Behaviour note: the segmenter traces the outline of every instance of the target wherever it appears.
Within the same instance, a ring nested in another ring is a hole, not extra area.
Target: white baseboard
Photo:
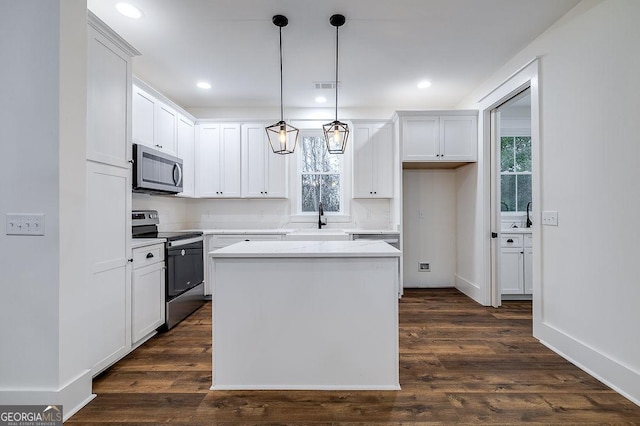
[[[543,344],[590,375],[599,380],[634,403],[640,406],[640,372],[634,370],[609,357],[556,328],[546,323],[535,321],[534,326],[534,336]]]
[[[92,400],[96,396],[91,393],[92,389],[92,379],[90,370],[87,370],[58,389],[0,389],[0,404],[5,405],[63,405],[63,420],[65,421]]]
[[[480,288],[475,284],[456,274],[455,277],[455,288],[457,289],[478,303],[486,306],[483,302],[483,295]]]

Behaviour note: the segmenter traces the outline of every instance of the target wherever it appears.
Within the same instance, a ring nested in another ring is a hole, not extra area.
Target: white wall
[[[84,218],[85,189],[84,148],[86,129],[86,40],[77,40],[78,33],[86,32],[86,3],[80,0],[48,1],[27,0],[18,2],[3,2],[0,6],[0,56],[7,59],[0,68],[0,136],[3,165],[0,169],[2,225],[6,213],[45,213],[45,236],[7,236],[4,228],[0,234],[0,263],[2,296],[0,300],[0,337],[3,343],[0,355],[0,404],[63,404],[66,415],[90,397],[91,385],[84,345],[86,308],[84,258],[86,232]]]
[[[453,287],[456,261],[456,175],[454,170],[403,170],[403,273],[404,287]],[[419,262],[430,262],[431,272],[419,272],[418,267]]]
[[[640,175],[639,159],[640,109],[640,50],[637,43],[640,38],[640,2],[633,0],[607,0],[603,1],[584,1],[525,49],[473,93],[460,107],[471,107],[534,56],[539,56],[540,120],[540,205],[535,211],[552,210],[559,212],[559,227],[541,227],[539,233],[540,257],[534,263],[534,306],[534,334],[544,342],[634,401],[640,404],[640,340],[638,336],[640,290],[636,261],[640,256],[636,223],[640,200],[635,194]],[[480,273],[471,278],[486,287]],[[479,181],[484,178],[479,168]]]

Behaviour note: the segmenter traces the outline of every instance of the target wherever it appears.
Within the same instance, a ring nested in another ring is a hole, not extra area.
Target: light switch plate
[[[543,211],[542,214],[542,224],[548,226],[558,226],[558,212],[556,211]]]
[[[41,213],[35,214],[30,214],[6,213],[6,235],[31,235],[40,236],[45,235],[45,215]]]

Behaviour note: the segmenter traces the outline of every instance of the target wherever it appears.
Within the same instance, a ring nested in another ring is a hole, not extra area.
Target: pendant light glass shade
[[[338,106],[338,30],[345,22],[345,16],[337,14],[330,17],[330,24],[336,27],[336,75],[335,84],[336,94],[335,119],[333,122],[323,125],[323,131],[328,152],[332,154],[344,154],[349,134],[349,129],[347,124],[339,121],[337,112]]]
[[[283,78],[282,55],[282,28],[288,24],[288,19],[282,15],[276,15],[272,17],[272,22],[279,27],[280,39],[280,43],[279,47],[280,53],[280,104],[281,114],[280,121],[272,125],[265,128],[272,151],[278,154],[290,154],[294,152],[296,146],[298,135],[298,129],[286,123],[283,117]]]

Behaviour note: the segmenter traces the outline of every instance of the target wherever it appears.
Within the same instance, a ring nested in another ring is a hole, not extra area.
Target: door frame
[[[500,236],[499,221],[491,220],[497,215],[492,213],[497,207],[492,203],[491,186],[495,184],[496,177],[492,174],[492,155],[496,150],[491,147],[496,143],[495,138],[492,134],[492,111],[527,88],[531,90],[531,138],[532,160],[532,216],[534,220],[534,226],[532,231],[533,245],[533,290],[534,318],[541,299],[541,236],[540,223],[535,219],[540,218],[541,204],[540,134],[539,91],[539,62],[537,56],[524,65],[482,98],[478,102],[482,126],[481,133],[483,144],[482,172],[483,176],[483,237],[482,263],[484,267],[484,304],[499,307],[501,302],[500,290],[497,276],[499,271],[499,248],[500,238],[491,238],[492,232]]]

